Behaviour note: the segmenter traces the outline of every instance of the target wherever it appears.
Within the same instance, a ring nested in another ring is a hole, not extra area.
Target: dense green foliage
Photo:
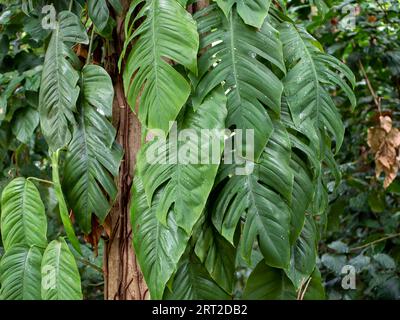
[[[106,220],[118,190],[116,179],[124,150],[115,142],[116,130],[112,124],[115,79],[111,79],[104,65],[109,47],[115,36],[115,17],[125,14],[125,39],[119,64],[127,100],[142,124],[142,148],[137,156],[137,165],[132,190],[131,216],[134,248],[152,299],[396,299],[400,298],[399,183],[396,179],[387,190],[374,171],[374,157],[367,144],[367,128],[379,125],[379,115],[391,116],[394,127],[399,127],[397,108],[400,104],[400,4],[398,0],[380,1],[215,0],[206,5],[186,0],[133,0],[125,13],[119,1],[63,0],[55,4],[56,22],[50,30],[41,25],[48,12],[41,12],[46,0],[9,0],[0,5],[0,191],[1,195],[0,299],[96,299],[102,297],[102,240],[92,248],[87,236]],[[201,129],[254,130],[254,143],[237,135],[207,133],[200,149],[209,155],[215,146],[220,146],[216,163],[199,163],[197,154],[191,154],[185,163],[179,163],[181,155],[174,148],[199,147],[198,137],[204,134]],[[341,285],[344,265],[354,266],[356,271],[356,290],[345,290]],[[153,128],[167,134],[166,147],[160,149],[157,138],[150,142]],[[190,130],[190,134],[175,146],[173,131]],[[149,162],[147,156],[153,149],[164,162]]]

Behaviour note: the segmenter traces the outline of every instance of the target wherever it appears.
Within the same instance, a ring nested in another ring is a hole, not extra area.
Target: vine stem
[[[69,7],[69,8],[70,13],[72,11],[73,1],[75,0],[70,0]]]
[[[95,29],[93,24],[92,29],[90,39],[89,47],[87,56],[86,65],[88,65],[90,63],[91,55],[93,44],[94,37],[94,33]]]
[[[372,96],[374,100],[374,102],[378,110],[380,115],[382,115],[381,110],[381,98],[379,97],[378,96],[372,86],[365,69],[360,59],[359,61],[358,61],[361,72],[363,75],[365,79],[367,85]]]
[[[30,177],[26,179],[29,181],[31,180],[35,181],[48,184],[53,185],[55,184],[51,181],[46,180],[34,177]]]
[[[379,243],[383,241],[398,237],[400,237],[400,233],[396,233],[396,234],[389,235],[379,239],[373,241],[365,244],[361,246],[355,247],[350,249],[349,251],[352,252],[358,251],[371,246],[375,244]]]

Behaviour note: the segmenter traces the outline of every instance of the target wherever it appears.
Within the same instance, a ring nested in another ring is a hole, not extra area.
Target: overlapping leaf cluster
[[[316,268],[318,229],[316,222],[327,206],[327,190],[323,175],[329,172],[340,179],[334,158],[334,151],[339,149],[343,140],[344,128],[330,93],[331,88],[341,87],[354,106],[355,100],[352,90],[354,76],[344,64],[324,52],[318,42],[300,26],[296,25],[268,1],[215,1],[191,16],[184,8],[186,1],[168,0],[142,0],[133,2],[126,24],[127,47],[133,43],[124,74],[125,90],[132,108],[139,110],[139,116],[146,129],[161,129],[168,133],[170,121],[177,120],[179,129],[254,129],[254,157],[247,159],[247,166],[253,169],[245,175],[236,174],[240,163],[225,164],[222,157],[219,164],[176,164],[176,155],[167,147],[159,151],[167,161],[163,163],[149,163],[145,153],[158,147],[155,141],[145,143],[139,156],[132,200],[132,220],[135,250],[153,299],[222,299],[234,296],[235,270],[244,265],[253,269],[244,293],[244,298],[266,299],[291,298],[322,298],[323,294],[319,272]],[[206,145],[201,147],[207,149],[214,143],[224,143],[219,136],[210,136]],[[243,151],[252,148],[248,143],[236,141]]]
[[[90,63],[91,57],[83,64],[75,52],[75,45],[89,45],[89,39],[81,18],[84,1],[59,1],[55,6],[57,15],[51,30],[44,30],[42,24],[42,8],[50,3],[44,0],[26,2],[12,1],[0,17],[6,26],[1,38],[2,48],[0,61],[13,59],[8,55],[11,44],[9,29],[19,30],[19,21],[26,22],[24,26],[27,35],[17,33],[15,45],[27,48],[18,59],[22,63],[18,70],[1,76],[1,134],[11,131],[22,144],[16,152],[26,144],[27,149],[37,143],[36,136],[32,136],[40,122],[41,132],[51,150],[44,150],[40,160],[47,164],[31,163],[35,170],[26,174],[38,175],[34,179],[53,186],[48,189],[56,203],[66,234],[77,253],[81,255],[81,246],[75,234],[71,213],[73,213],[79,227],[86,234],[91,233],[93,220],[98,220],[102,225],[118,192],[113,178],[118,175],[122,151],[115,141],[116,131],[110,122],[114,93],[111,78],[102,67]],[[81,282],[75,259],[63,238],[53,241],[47,246],[46,233],[47,225],[43,203],[34,184],[28,179],[16,178],[4,188],[1,215],[1,231],[5,253],[1,260],[0,283],[2,299],[82,299]],[[102,33],[113,24],[109,15],[107,2],[89,1],[87,5],[89,10],[87,27]],[[50,37],[44,59],[40,59],[40,50],[49,34]],[[109,1],[113,8],[119,13],[122,9],[119,1]],[[42,177],[39,166],[47,169],[48,162],[52,167],[52,173],[48,172]],[[27,172],[9,172],[7,182],[14,176],[21,176]],[[16,103],[23,98],[30,102],[27,107]],[[1,142],[5,144],[12,138],[7,136]],[[40,48],[33,53],[30,46]],[[8,145],[0,151],[7,153]],[[98,25],[98,21],[105,21],[105,25]],[[44,180],[52,175],[52,182]],[[9,121],[12,125],[12,130],[7,125]]]

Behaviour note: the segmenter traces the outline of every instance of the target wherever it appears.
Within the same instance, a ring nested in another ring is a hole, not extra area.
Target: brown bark
[[[138,118],[131,110],[125,98],[122,79],[117,67],[118,60],[123,47],[124,39],[123,27],[125,14],[129,6],[129,0],[121,0],[125,12],[120,17],[116,17],[117,26],[113,44],[108,47],[112,52],[106,56],[106,68],[114,82],[115,96],[113,110],[113,123],[117,130],[117,139],[124,149],[125,155],[120,170],[120,175],[118,179],[119,190],[117,200],[108,218],[108,224],[111,231],[109,238],[106,242],[104,253],[104,276],[105,282],[104,295],[106,300],[142,300],[150,298],[148,289],[135,256],[132,244],[132,231],[129,212],[133,175],[136,163],[136,155],[140,148],[141,138],[141,127]],[[199,3],[190,7],[189,11],[194,13],[207,5],[209,1],[199,1]]]
[[[113,108],[113,123],[117,130],[117,139],[123,148],[125,153],[121,166],[118,181],[118,194],[116,202],[112,209],[108,219],[108,223],[110,231],[109,239],[105,242],[104,257],[104,297],[108,300],[143,300],[148,298],[148,290],[133,250],[132,241],[132,232],[130,220],[130,209],[131,189],[136,161],[136,155],[140,147],[141,137],[141,127],[138,119],[129,106],[125,98],[122,77],[117,68],[117,64],[123,45],[124,37],[123,26],[125,13],[129,6],[129,0],[121,0],[125,12],[120,17],[116,17],[117,26],[113,43],[108,49],[114,51],[107,55],[106,67],[114,82],[115,96]]]

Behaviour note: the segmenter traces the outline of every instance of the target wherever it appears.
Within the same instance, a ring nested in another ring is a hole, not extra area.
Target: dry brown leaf
[[[392,129],[392,119],[388,116],[380,116],[380,124],[381,128],[385,130],[388,134]]]
[[[385,141],[386,133],[382,128],[377,128],[373,127],[373,128],[368,129],[368,145],[371,149],[373,153],[377,153],[379,150],[383,142]]]
[[[382,171],[385,175],[384,184],[384,188],[387,188],[395,179],[399,170],[399,159],[398,155],[400,144],[400,131],[396,128],[392,128],[392,119],[388,116],[380,116],[380,127],[373,127],[368,130],[368,140],[367,142],[373,153],[375,153],[376,175],[377,179],[381,175]]]
[[[103,228],[99,223],[97,219],[98,218],[93,217],[92,220],[92,230],[90,234],[84,236],[85,241],[90,244],[91,244],[94,251],[96,258],[98,255],[98,244],[102,235],[104,229]]]

